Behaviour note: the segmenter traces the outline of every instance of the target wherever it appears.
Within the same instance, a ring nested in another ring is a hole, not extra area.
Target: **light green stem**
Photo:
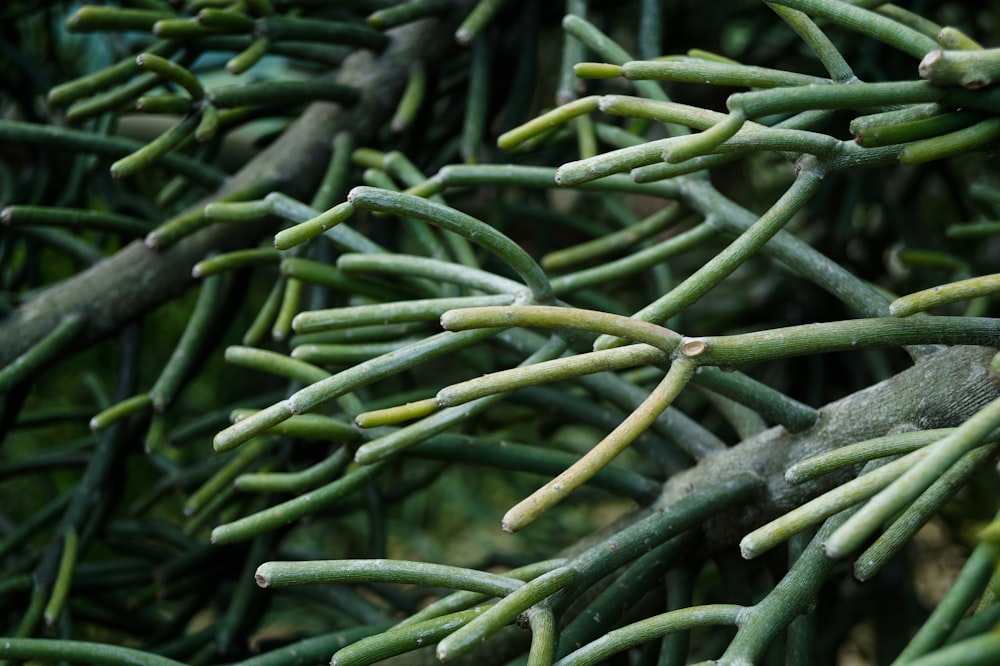
[[[375,559],[341,559],[335,560],[291,561],[272,561],[261,564],[254,575],[258,585],[263,588],[336,583],[387,583],[434,586],[485,593],[500,596],[507,595],[526,585],[523,581],[487,572],[453,566],[401,560]]]
[[[917,292],[898,298],[890,304],[890,314],[896,317],[905,317],[938,306],[994,294],[1000,291],[1000,274],[991,274],[945,284]]]
[[[782,70],[736,64],[731,64],[693,59],[686,59],[681,61],[663,60],[645,60],[626,62],[621,67],[623,76],[630,80],[664,80],[714,85],[759,88],[818,85],[830,84],[828,79]]]
[[[470,216],[453,209],[410,195],[367,187],[355,187],[348,196],[349,201],[356,207],[408,217],[413,217],[458,234],[485,248],[510,266],[519,274],[531,291],[533,299],[539,303],[551,302],[553,297],[547,277],[544,272],[525,250],[492,227]]]
[[[729,604],[715,604],[711,605],[697,606],[667,612],[633,623],[612,631],[557,661],[554,666],[593,666],[613,655],[640,644],[672,633],[710,626],[730,626],[738,624],[742,614],[746,610],[744,606]]]
[[[296,333],[307,333],[380,323],[387,324],[436,320],[447,310],[470,307],[497,306],[512,303],[513,296],[506,294],[491,296],[477,296],[431,299],[422,299],[302,312],[295,316],[292,324]]]
[[[636,366],[669,362],[670,356],[662,350],[645,345],[632,345],[621,348],[581,354],[536,364],[493,373],[446,387],[437,393],[435,400],[438,405],[444,407],[454,406],[489,395],[599,372],[614,371]]]
[[[833,489],[794,509],[743,537],[740,543],[741,555],[747,559],[752,559],[808,528],[845,509],[868,499],[886,487],[896,479],[908,468],[926,456],[926,450],[918,450],[887,464],[883,465]],[[877,465],[877,461],[868,465]]]
[[[827,452],[819,454],[798,462],[789,467],[785,473],[785,478],[789,483],[796,484],[807,482],[825,474],[878,458],[909,453],[934,442],[951,433],[953,429],[942,429],[918,430],[897,433],[838,447]]]
[[[506,306],[462,309],[447,312],[440,318],[443,328],[454,331],[492,327],[532,327],[577,330],[614,335],[655,347],[669,354],[673,353],[681,341],[679,334],[664,327],[640,320],[599,311],[536,305],[532,306]]]
[[[685,338],[680,347],[683,353],[697,359],[701,364],[727,367],[807,354],[877,347],[930,344],[1000,345],[1000,322],[991,318],[967,317],[925,317],[906,319],[885,317],[810,324],[730,336]]]
[[[929,522],[958,491],[965,487],[971,476],[981,469],[983,465],[995,459],[997,445],[980,447],[969,452],[940,477],[879,536],[877,540],[856,559],[854,567],[855,578],[863,582],[869,580],[879,572],[889,560],[910,543],[917,532]],[[952,623],[957,623],[957,618],[952,618]]]
[[[534,521],[543,513],[566,497],[610,462],[652,424],[688,383],[697,366],[681,358],[674,361],[666,376],[641,405],[634,411],[613,431],[572,466],[507,512],[502,520],[502,529],[507,532],[515,532]]]
[[[933,445],[920,451],[928,454],[911,467],[891,485],[873,498],[834,533],[826,543],[826,550],[829,556],[835,558],[842,557],[853,551],[888,519],[909,504],[966,453],[982,443],[1000,424],[1000,399],[995,399],[967,420],[952,433]]]
[[[370,273],[428,278],[490,293],[516,293],[524,291],[524,285],[516,281],[481,270],[446,261],[411,255],[381,253],[379,254],[344,254],[337,259],[337,267],[346,273]]]
[[[462,656],[503,627],[512,622],[525,610],[569,585],[577,575],[576,571],[569,567],[561,567],[537,577],[507,595],[483,613],[439,642],[436,651],[437,658],[443,662]]]
[[[136,649],[101,643],[59,639],[17,638],[3,638],[0,642],[0,658],[22,661],[44,660],[49,661],[64,661],[72,663],[93,664],[104,666],[133,666],[140,663],[149,666],[186,666],[181,662],[152,653]]]
[[[772,207],[733,242],[672,290],[635,314],[636,319],[652,322],[663,322],[698,300],[734,271],[762,247],[799,211],[819,188],[822,181],[822,171],[814,167],[804,167],[792,185]],[[616,342],[603,335],[595,344],[596,349],[607,348]]]

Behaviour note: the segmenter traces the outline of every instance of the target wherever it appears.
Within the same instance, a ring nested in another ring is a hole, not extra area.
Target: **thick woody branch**
[[[255,245],[273,228],[263,225],[214,225],[194,234],[162,251],[151,250],[138,240],[112,256],[60,284],[54,285],[20,307],[0,323],[0,367],[4,367],[52,331],[66,315],[81,315],[85,323],[76,341],[64,353],[88,346],[180,294],[192,284],[191,268],[211,251],[221,252]],[[441,58],[454,46],[453,29],[446,21],[424,21],[392,30],[390,46],[378,56],[368,51],[355,52],[343,65],[336,81],[363,91],[360,101],[348,108],[328,103],[314,103],[282,136],[235,175],[211,200],[262,182],[275,182],[274,189],[296,197],[307,196],[322,174],[329,155],[332,137],[339,131],[351,131],[357,144],[370,141],[391,116],[406,83],[408,70],[417,57],[430,62]]]
[[[792,433],[781,427],[772,428],[723,452],[668,480],[656,506],[667,507],[696,488],[704,488],[749,471],[759,476],[765,483],[765,491],[758,501],[744,505],[710,521],[705,528],[709,542],[716,548],[735,545],[745,534],[848,479],[850,472],[828,475],[811,482],[793,485],[785,480],[785,471],[795,462],[844,445],[897,432],[958,426],[979,409],[999,395],[1000,390],[990,382],[987,369],[996,349],[985,347],[957,346],[920,358],[914,366],[886,380],[822,407],[817,423],[806,432]]]

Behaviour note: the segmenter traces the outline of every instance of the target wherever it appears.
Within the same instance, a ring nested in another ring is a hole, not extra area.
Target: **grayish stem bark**
[[[223,252],[255,245],[274,228],[268,225],[213,225],[184,239],[163,251],[151,250],[138,240],[105,260],[59,284],[54,285],[21,306],[0,323],[0,368],[7,365],[49,333],[65,315],[75,313],[82,315],[86,323],[78,339],[62,355],[93,344],[183,292],[192,285],[191,267],[212,251]],[[362,90],[362,98],[350,108],[328,103],[313,103],[289,130],[236,174],[212,199],[264,181],[276,182],[274,189],[296,197],[307,196],[324,172],[333,135],[343,129],[354,134],[356,145],[371,140],[390,118],[405,85],[409,68],[416,57],[429,61],[440,59],[454,46],[453,26],[447,21],[423,21],[393,30],[390,46],[379,56],[367,51],[356,52],[343,65],[336,80]]]

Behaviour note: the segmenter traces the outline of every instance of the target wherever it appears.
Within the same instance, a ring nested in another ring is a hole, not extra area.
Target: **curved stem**
[[[514,532],[531,523],[547,510],[566,497],[605,466],[647,429],[684,388],[696,369],[696,365],[681,358],[675,360],[667,374],[646,400],[613,431],[571,467],[507,512],[502,520],[502,529],[507,532]]]
[[[630,624],[610,632],[556,662],[554,666],[590,666],[598,664],[612,655],[650,640],[673,633],[702,627],[736,625],[745,610],[744,606],[729,604],[712,604],[681,609],[654,616],[642,621]]]

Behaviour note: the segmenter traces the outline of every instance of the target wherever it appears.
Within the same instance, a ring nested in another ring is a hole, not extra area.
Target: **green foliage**
[[[854,1],[543,3],[493,0],[145,2],[110,5],[10,2],[0,12],[0,138],[0,659],[35,662],[185,664],[433,663],[592,664],[980,664],[1000,662],[996,461],[1000,424],[997,218],[1000,186],[992,154],[1000,137],[1000,67],[998,3],[896,4]]]

